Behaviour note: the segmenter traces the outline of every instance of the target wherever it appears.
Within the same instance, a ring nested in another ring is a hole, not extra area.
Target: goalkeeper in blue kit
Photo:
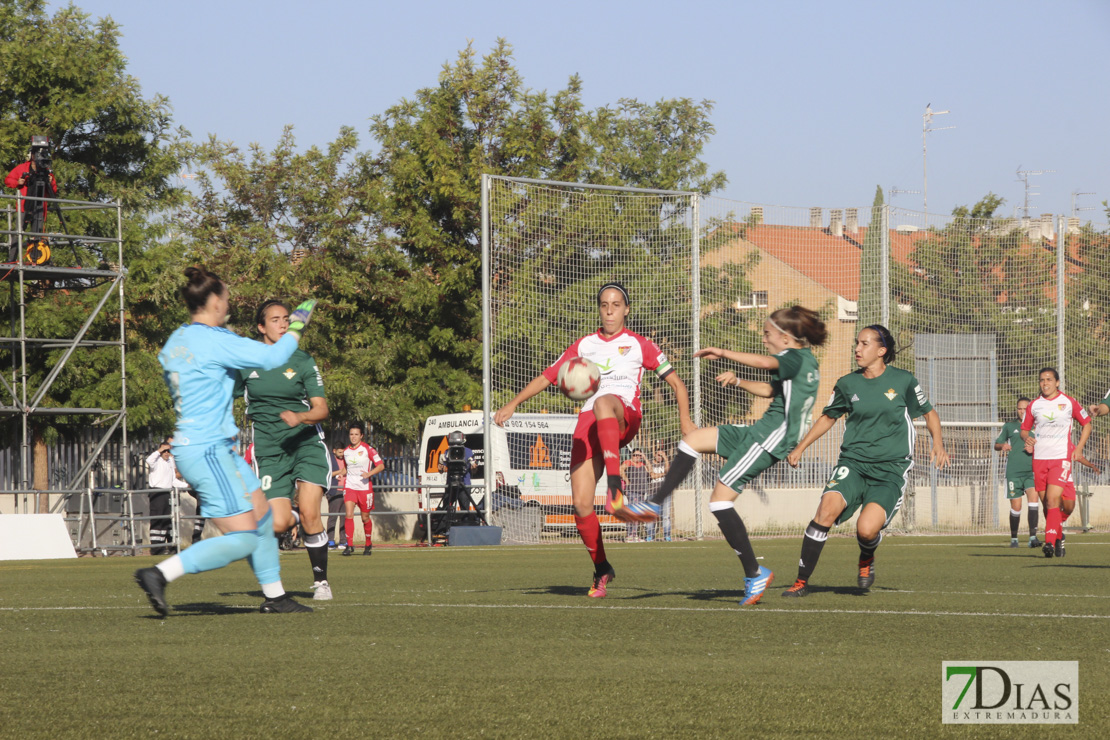
[[[196,491],[206,516],[224,535],[203,540],[150,568],[139,569],[134,576],[158,614],[165,617],[170,609],[165,598],[165,585],[186,574],[214,570],[247,557],[265,596],[260,609],[263,613],[306,612],[312,609],[292,600],[281,585],[278,543],[273,530],[271,512],[256,475],[234,449],[238,431],[232,415],[232,396],[236,369],[247,367],[273,368],[287,361],[298,346],[301,335],[310,318],[315,301],[303,302],[292,314],[288,332],[276,344],[268,345],[239,336],[224,328],[229,308],[229,290],[219,277],[197,266],[184,270],[188,281],[181,291],[192,322],[175,330],[158,356],[177,416],[172,450],[179,470]]]

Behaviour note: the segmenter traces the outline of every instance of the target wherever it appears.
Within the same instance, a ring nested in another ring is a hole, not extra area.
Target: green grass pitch
[[[723,541],[607,545],[617,576],[607,599],[587,599],[591,567],[582,546],[377,549],[372,557],[331,557],[334,602],[310,602],[308,558],[302,550],[282,555],[286,589],[318,608],[313,615],[262,615],[256,611],[262,597],[245,563],[179,580],[166,590],[174,611],[164,620],[157,618],[131,576],[155,557],[0,563],[0,735],[12,738],[110,738],[657,737],[1110,737],[1110,535],[1072,534],[1064,560],[1045,560],[1039,550],[1009,549],[1006,538],[888,537],[878,551],[876,584],[867,595],[855,588],[855,539],[830,538],[805,599],[779,598],[795,576],[800,540],[755,540],[756,550],[777,577],[761,604],[740,608],[741,573],[736,559]],[[941,724],[941,661],[970,660],[1079,660],[1079,726],[950,726]]]

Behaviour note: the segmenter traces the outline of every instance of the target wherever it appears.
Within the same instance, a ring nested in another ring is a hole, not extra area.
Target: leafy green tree
[[[162,236],[161,226],[150,221],[151,214],[181,203],[182,192],[173,179],[185,157],[184,131],[173,129],[169,103],[164,97],[143,98],[139,83],[126,73],[126,59],[118,47],[119,29],[109,18],[95,21],[71,5],[50,14],[43,0],[15,0],[0,5],[0,161],[11,167],[26,160],[31,135],[46,135],[53,141],[53,168],[61,198],[106,203],[119,200],[124,206],[122,230],[124,262],[129,268],[128,288],[132,297],[158,287],[142,281],[159,252],[147,246]],[[113,292],[101,315],[90,327],[86,340],[120,340],[118,293],[105,280],[88,278],[59,281],[30,280],[23,296],[28,337],[72,338],[107,291]],[[113,409],[121,407],[122,366],[118,347],[79,348],[41,400],[39,407],[98,408]],[[120,269],[120,257],[113,244],[95,241],[117,236],[117,215],[114,209],[67,208],[64,226],[59,217],[60,209],[51,205],[46,230],[93,237],[71,242],[52,238],[52,265],[71,267]],[[140,322],[129,331],[129,423],[132,427],[163,426],[172,418],[158,369]],[[101,416],[79,419],[51,416],[33,417],[37,486],[45,485],[44,443],[59,433],[112,421]],[[62,350],[32,342],[27,355],[29,399],[40,389],[47,374],[61,360]],[[10,317],[5,334],[15,335],[16,274],[3,275],[10,288],[0,290],[0,309]],[[12,344],[0,350],[0,365],[11,368],[19,363]],[[17,434],[18,416],[4,419],[9,435]]]
[[[1110,283],[1106,280],[1110,272],[1110,232],[1094,228],[1090,223],[1079,229],[1078,233],[1066,235],[1068,255],[1076,255],[1065,262],[1068,278],[1066,285],[1066,343],[1067,353],[1064,371],[1067,392],[1086,404],[1101,398],[1110,386],[1110,374],[1106,366],[1106,348],[1110,343]],[[1100,456],[1104,456],[1107,449],[1105,443]]]
[[[967,334],[994,334],[999,362],[999,399],[1006,399],[1029,393],[1034,388],[1037,369],[1052,362],[1055,344],[1054,257],[1040,241],[1031,241],[1019,224],[1011,220],[990,218],[1003,200],[991,193],[972,207],[956,207],[951,221],[943,228],[928,231],[916,244],[910,267],[892,263],[892,290],[898,303],[910,307],[909,312],[893,311],[892,322],[900,343],[910,343],[914,333]],[[912,368],[912,358],[908,356],[898,364]]]
[[[253,337],[255,308],[270,297],[295,303],[312,296],[321,302],[306,337],[304,347],[317,361],[325,378],[333,423],[366,418],[390,434],[411,438],[417,431],[418,399],[409,376],[426,372],[413,364],[409,323],[421,310],[421,276],[415,275],[406,256],[384,244],[377,209],[379,191],[367,184],[354,130],[345,127],[328,146],[299,152],[290,127],[271,153],[253,145],[247,153],[229,143],[212,139],[197,148],[199,194],[178,215],[181,230],[167,279],[179,285],[184,266],[201,263],[227,281],[233,296],[232,329]],[[161,320],[165,334],[186,317],[178,300]]]
[[[616,184],[707,193],[724,186],[724,173],[711,173],[699,157],[713,129],[709,120],[712,104],[681,99],[648,104],[629,99],[594,111],[583,111],[580,79],[571,76],[566,89],[552,95],[527,89],[513,66],[511,48],[503,39],[480,62],[471,46],[441,72],[438,86],[424,89],[373,119],[371,130],[381,148],[365,160],[368,176],[381,190],[382,241],[411,260],[410,286],[419,308],[407,317],[410,342],[406,366],[417,369],[410,380],[418,405],[428,413],[481,403],[480,177],[483,173],[596,184]],[[689,239],[683,207],[675,198],[661,196],[645,207],[655,214],[655,225],[647,234],[622,207],[632,202],[620,196],[569,201],[553,191],[527,194],[495,205],[491,228],[499,232],[513,227],[516,247],[499,256],[498,292],[512,295],[520,315],[549,317],[545,322],[502,335],[502,346],[492,348],[495,363],[513,357],[512,378],[531,377],[563,347],[556,345],[588,323],[598,279],[626,279],[636,296],[652,297],[636,307],[635,317],[656,315],[650,301],[667,302],[666,312],[689,312],[690,299],[651,288],[668,271],[689,273],[689,255],[673,254],[673,246]],[[653,327],[635,324],[631,327],[651,336]],[[510,389],[498,389],[498,401]]]

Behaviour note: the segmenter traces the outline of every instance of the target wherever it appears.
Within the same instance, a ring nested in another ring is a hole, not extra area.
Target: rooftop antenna
[[[887,202],[890,203],[896,195],[903,194],[921,194],[921,191],[902,189],[895,185],[892,185],[887,192]]]
[[[936,127],[931,126],[933,116],[948,114],[950,110],[938,111],[932,111],[930,102],[926,107],[923,117],[923,155],[924,183],[923,200],[925,213],[928,214],[927,195],[927,134],[936,131],[952,129],[956,126]]]
[[[1050,173],[1055,173],[1055,170],[1036,170],[1032,171],[1022,170],[1020,164],[1017,171],[1018,181],[1024,182],[1025,196],[1024,194],[1023,218],[1029,219],[1029,200],[1031,196],[1036,196],[1041,193],[1029,191],[1031,187],[1029,180],[1030,176],[1035,176]]]
[[[1077,197],[1088,195],[1094,195],[1094,192],[1087,192],[1073,191],[1071,195],[1072,196],[1071,205],[1071,216],[1076,218],[1078,212],[1096,210],[1094,206],[1077,207],[1076,203]]]

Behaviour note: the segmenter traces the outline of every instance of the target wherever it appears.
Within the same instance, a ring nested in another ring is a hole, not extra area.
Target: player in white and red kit
[[[342,451],[345,466],[344,503],[346,516],[345,525],[345,532],[347,543],[342,555],[348,556],[354,553],[353,541],[354,531],[354,507],[358,505],[363,523],[365,538],[364,555],[372,555],[372,521],[369,513],[374,507],[374,494],[370,478],[384,470],[384,463],[376,450],[363,442],[363,426],[356,422],[349,426],[349,446]]]
[[[535,396],[554,383],[562,363],[573,357],[584,357],[597,364],[601,372],[600,386],[596,393],[582,405],[573,439],[570,479],[576,526],[594,564],[594,578],[588,595],[595,598],[604,597],[615,574],[606,558],[599,521],[594,510],[594,491],[604,468],[607,478],[607,508],[620,508],[625,505],[620,472],[620,449],[635,437],[641,422],[640,384],[645,370],[652,370],[673,389],[678,404],[682,434],[696,429],[690,416],[688,396],[684,383],[673,370],[666,356],[654,342],[626,329],[625,322],[630,306],[628,293],[620,283],[607,283],[599,289],[597,297],[601,326],[597,332],[581,338],[564,351],[557,361],[535,378],[511,401],[496,412],[492,420],[500,426],[512,416],[519,404]]]
[[[1072,464],[1080,457],[1091,432],[1090,417],[1086,409],[1074,399],[1059,391],[1059,374],[1054,368],[1043,368],[1039,374],[1040,396],[1027,407],[1020,433],[1027,451],[1033,454],[1034,485],[1045,504],[1045,543],[1042,550],[1048,558],[1063,555],[1061,540],[1063,529],[1061,506],[1063,495],[1075,496],[1072,480]],[[1073,444],[1071,434],[1073,421],[1079,422],[1082,427],[1079,443]]]

